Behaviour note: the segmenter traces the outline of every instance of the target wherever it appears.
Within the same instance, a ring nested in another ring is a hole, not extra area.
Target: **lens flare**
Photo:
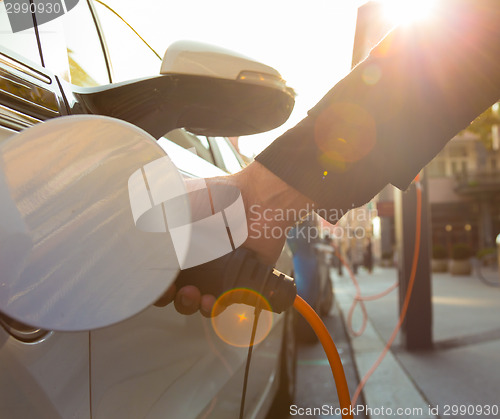
[[[213,307],[211,322],[215,332],[220,339],[233,346],[240,347],[249,347],[250,339],[254,318],[254,307],[248,304],[256,305],[257,304],[263,309],[260,314],[258,322],[254,344],[260,343],[269,333],[271,329],[273,321],[273,315],[271,311],[270,306],[266,299],[253,290],[239,288],[228,291],[219,297]],[[235,303],[233,301],[245,301],[247,304]]]
[[[374,119],[369,113],[358,105],[350,103],[334,103],[323,110],[316,120],[315,129],[315,141],[321,153],[320,160],[324,167],[338,172],[346,169],[349,163],[357,162],[367,155],[374,147],[376,140],[376,127]]]
[[[362,79],[365,84],[370,85],[376,85],[381,78],[382,74],[382,72],[380,68],[377,64],[371,64],[367,66],[366,67],[362,74]]]

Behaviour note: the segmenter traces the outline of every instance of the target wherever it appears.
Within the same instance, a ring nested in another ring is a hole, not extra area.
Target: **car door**
[[[198,314],[187,316],[177,313],[173,306],[151,307],[133,318],[112,326],[91,332],[92,372],[92,412],[94,418],[118,417],[123,418],[147,417],[152,418],[206,417],[219,418],[232,418],[239,409],[247,348],[232,346],[215,332],[212,321]],[[282,338],[281,315],[270,314],[274,326],[265,340],[256,347],[247,397],[248,402],[247,417],[262,417],[272,400],[277,383],[276,376]],[[189,177],[216,176],[224,173],[194,153],[162,137],[159,142],[182,173]],[[178,132],[174,140],[186,144],[191,134]],[[245,326],[250,338],[251,316],[247,317]],[[192,136],[189,144],[196,144],[196,138]]]
[[[134,318],[115,326],[92,332],[92,396],[94,417],[108,417],[112,415],[123,417],[135,417],[140,416],[158,418],[199,417],[232,418],[239,408],[247,348],[239,348],[222,341],[214,331],[210,320],[199,315],[185,316],[178,314],[171,305],[163,308],[151,307]],[[111,10],[99,2],[94,2],[104,36],[113,71],[112,77],[114,82],[156,73],[161,61]],[[226,174],[212,164],[215,163],[225,171],[229,165],[234,170],[239,162],[234,153],[232,159],[227,155],[231,150],[225,139],[220,139],[224,144],[194,135],[182,130],[177,130],[160,139],[159,143],[182,172],[191,177],[209,177]],[[276,385],[276,375],[282,339],[282,316],[272,315],[275,326],[267,339],[257,347],[253,366],[252,383],[248,392],[248,417],[264,414],[273,396]]]
[[[2,376],[2,410],[14,417],[143,417],[233,417],[239,407],[246,349],[232,346],[218,338],[209,320],[198,316],[181,316],[171,306],[164,308],[151,307],[128,321],[88,333],[55,333],[33,330],[29,343],[12,330],[17,327],[26,335],[29,327],[6,321],[0,364],[5,370]],[[71,94],[72,86],[92,86],[117,80],[110,78],[113,72],[103,53],[104,41],[95,30],[94,16],[90,14],[90,2],[80,1],[78,6],[64,17],[40,27],[37,41],[42,49],[38,51],[39,61],[55,72],[51,74],[40,65],[27,65],[41,80],[35,81],[55,93],[58,109],[51,105],[49,94],[44,96],[42,106],[34,106],[38,113],[17,116],[16,123],[26,117],[35,118],[34,123],[70,112],[75,108]],[[268,338],[259,345],[255,358],[267,359],[266,363],[254,361],[248,397],[248,416],[263,414],[273,393],[275,375],[281,340],[281,326],[273,328]],[[187,162],[178,164],[180,170],[193,176],[210,176],[222,173],[192,153],[169,143],[171,158]],[[10,113],[10,122],[5,124],[5,138],[16,132]],[[24,62],[13,54],[7,55],[18,64]],[[26,109],[14,106],[8,111],[22,111]],[[276,325],[282,316],[272,315]],[[59,89],[67,93],[63,99]],[[174,156],[184,154],[180,160]],[[131,72],[122,77],[131,77]]]
[[[14,418],[43,417],[49,418],[64,417],[90,417],[89,367],[89,333],[55,333],[38,329],[18,322],[0,312],[0,417]],[[11,32],[5,7],[7,3],[1,2],[0,8],[0,142],[15,141],[16,132],[51,118],[66,114],[67,110],[55,75],[42,66],[42,56],[39,49],[37,36],[33,28],[15,33]],[[16,251],[10,247],[15,244],[2,242],[0,246],[1,252]],[[3,170],[8,163],[2,161],[0,170]],[[41,157],[34,155],[34,160]],[[4,266],[1,273],[5,273]]]

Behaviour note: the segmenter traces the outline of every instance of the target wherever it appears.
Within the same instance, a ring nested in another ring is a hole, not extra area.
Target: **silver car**
[[[266,93],[256,80],[269,78],[269,86],[276,86],[279,79],[275,70],[224,52],[228,64],[221,67],[228,71],[250,63],[249,71],[236,73],[237,80],[228,81],[227,74],[217,78],[179,67],[179,62],[172,58],[159,59],[122,21],[108,31],[100,22],[98,13],[111,13],[101,2],[81,1],[70,8],[67,1],[65,14],[38,27],[12,32],[9,25],[8,2],[0,2],[0,149],[8,142],[15,143],[18,132],[57,117],[76,114],[96,114],[121,119],[137,126],[154,136],[181,173],[189,177],[208,177],[223,174],[241,166],[238,155],[224,137],[266,130],[286,120],[293,105],[293,94],[285,87]],[[178,314],[172,306],[160,308],[150,304],[135,313],[125,313],[122,320],[94,330],[57,331],[23,321],[23,313],[11,313],[9,305],[2,305],[9,290],[3,278],[0,311],[0,418],[235,418],[239,411],[247,348],[234,346],[220,339],[209,320],[199,315],[186,316]],[[273,323],[267,337],[255,348],[250,371],[245,418],[265,417],[271,409],[287,408],[293,396],[295,375],[295,343],[291,310],[281,315],[273,314]],[[293,270],[290,254],[285,248],[277,267],[288,275]],[[238,95],[259,103],[255,110],[236,106]],[[57,294],[51,298],[46,295],[34,300],[41,308],[57,303]],[[179,97],[169,96],[168,76],[179,86]],[[166,127],[178,129],[184,127],[196,133],[178,130],[164,136]],[[0,242],[0,250],[12,249],[12,242]],[[196,50],[176,48],[197,57]],[[256,68],[262,73],[250,83]],[[6,265],[1,267],[0,275],[8,273]],[[200,92],[196,100],[188,95]],[[155,75],[160,67],[164,77]],[[120,44],[127,48],[113,49]]]

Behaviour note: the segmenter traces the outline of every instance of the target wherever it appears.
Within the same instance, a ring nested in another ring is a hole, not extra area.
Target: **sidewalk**
[[[496,409],[500,409],[500,288],[489,287],[472,276],[455,277],[448,274],[433,274],[433,330],[434,350],[408,353],[401,345],[398,336],[391,350],[365,386],[364,395],[368,407],[373,409],[371,418],[399,417],[404,418],[485,418],[500,417]],[[391,294],[373,302],[365,302],[369,319],[366,331],[361,337],[350,337],[360,380],[364,376],[380,353],[398,321],[398,293],[395,289]],[[393,268],[377,268],[372,274],[362,271],[357,275],[363,295],[371,295],[385,290],[397,280],[397,271]],[[342,278],[332,272],[337,302],[342,312],[345,322],[355,291],[346,271]],[[353,329],[358,330],[361,324],[361,311],[358,306],[354,315]],[[405,413],[396,414],[397,408],[407,409]],[[387,415],[387,408],[394,410],[392,415]]]

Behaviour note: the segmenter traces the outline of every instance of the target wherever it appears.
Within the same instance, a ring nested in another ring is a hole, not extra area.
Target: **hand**
[[[206,179],[191,179],[186,182],[187,191],[198,189],[201,182],[206,182],[209,189],[211,185],[222,184],[234,186],[241,191],[244,203],[248,228],[248,237],[243,246],[254,251],[262,262],[273,266],[280,255],[286,239],[286,232],[302,217],[306,215],[306,209],[312,205],[312,201],[299,193],[263,166],[257,162],[254,162],[235,175]],[[154,305],[159,306],[164,306],[174,301],[174,305],[177,311],[182,314],[193,314],[199,310],[206,318],[211,316],[216,297],[209,295],[201,295],[200,291],[194,286],[186,286],[177,291],[175,283],[167,291]]]
[[[175,282],[167,291],[154,305],[158,307],[163,307],[174,301],[174,305],[176,309],[180,314],[189,315],[196,313],[199,310],[202,315],[206,317],[211,317],[212,313],[212,310],[216,300],[214,296],[210,295],[201,295],[200,291],[194,286],[186,286],[177,291]]]

